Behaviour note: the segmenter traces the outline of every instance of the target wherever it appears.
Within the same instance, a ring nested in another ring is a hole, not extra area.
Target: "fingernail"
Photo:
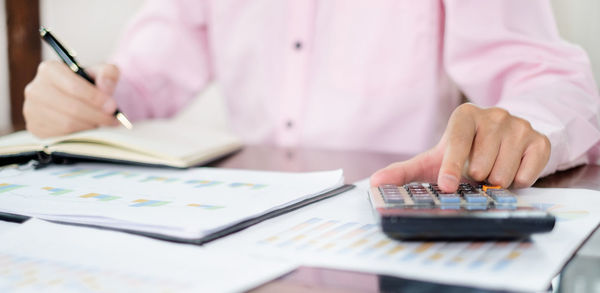
[[[117,106],[115,101],[112,99],[108,99],[104,104],[102,107],[103,111],[108,114],[113,114],[116,109]]]
[[[442,189],[446,189],[449,187],[454,186],[458,184],[458,180],[455,176],[448,174],[444,174],[439,178],[438,183],[438,184]]]

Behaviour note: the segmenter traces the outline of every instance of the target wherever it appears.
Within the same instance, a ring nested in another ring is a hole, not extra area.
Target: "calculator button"
[[[416,197],[418,198],[413,198],[413,202],[416,204],[431,204],[433,203],[433,199],[430,197]]]
[[[410,193],[414,195],[429,195],[429,192],[425,190],[412,190]]]
[[[469,203],[480,203],[482,204],[487,203],[488,199],[488,198],[478,193],[466,193],[465,192],[464,197],[468,204]]]
[[[512,203],[516,203],[517,201],[516,197],[514,195],[507,191],[503,189],[487,189],[486,193],[492,197],[497,203],[503,204]]]
[[[385,195],[401,195],[401,192],[397,190],[393,190],[391,191],[383,191],[382,194]]]
[[[516,203],[517,201],[516,197],[511,195],[507,195],[497,194],[496,195],[492,195],[492,198],[498,203],[503,204],[512,203]]]
[[[485,192],[489,190],[496,189],[496,190],[501,189],[502,189],[502,187],[498,185],[492,186],[488,185],[484,185],[480,188]]]
[[[394,204],[404,204],[404,198],[402,197],[384,197],[384,201],[385,203]]]
[[[413,195],[412,200],[417,204],[430,204],[434,202],[432,197],[428,194],[425,194],[421,195]]]
[[[398,187],[394,185],[383,185],[378,187],[380,188],[378,189],[385,190],[398,190]]]
[[[466,190],[473,190],[474,188],[473,186],[467,183],[463,183],[459,184],[459,189]]]
[[[460,203],[460,195],[458,194],[447,194],[441,193],[437,195],[441,203]]]
[[[382,185],[384,186],[380,186],[379,189],[382,194],[400,194],[400,191],[397,186],[393,185]]]

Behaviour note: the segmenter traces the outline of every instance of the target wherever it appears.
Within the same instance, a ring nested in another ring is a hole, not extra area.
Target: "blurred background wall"
[[[6,17],[5,8],[3,4],[0,8],[0,77],[0,133],[4,133],[10,126],[10,112],[9,95],[8,72],[8,58],[7,51],[6,28]]]
[[[600,86],[600,0],[551,0],[557,24],[562,37],[571,42],[582,46],[590,56],[592,64],[592,68],[595,74],[597,84]]]
[[[117,41],[121,31],[131,16],[142,4],[144,0],[109,1],[95,0],[40,0],[40,23],[54,30],[64,42],[77,51],[79,61],[84,65],[96,64],[105,61],[110,55]],[[590,54],[597,81],[600,81],[600,0],[551,0],[555,13],[559,29],[564,38],[580,45]],[[223,104],[219,97],[218,90],[213,87],[203,93],[203,97],[196,102],[182,114],[182,119],[188,119],[196,123],[210,123],[217,127],[226,127]],[[10,121],[6,41],[4,37],[6,33],[6,12],[3,4],[0,8],[0,62],[0,133],[10,127]],[[56,58],[55,54],[45,45],[42,48],[42,59]]]

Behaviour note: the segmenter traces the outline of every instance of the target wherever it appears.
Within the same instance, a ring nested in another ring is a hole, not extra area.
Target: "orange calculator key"
[[[502,189],[502,187],[498,185],[492,186],[487,185],[483,185],[482,188],[483,192],[485,192],[489,189]]]

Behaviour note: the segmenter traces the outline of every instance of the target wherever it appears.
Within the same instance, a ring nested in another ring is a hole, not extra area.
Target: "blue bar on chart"
[[[148,176],[144,179],[140,180],[140,182],[154,182],[154,181],[167,183],[174,182],[180,179],[176,178],[165,177],[155,176]]]
[[[206,180],[189,180],[184,182],[186,183],[184,184],[191,184],[195,186],[193,187],[199,188],[204,187],[208,187],[218,185],[222,183],[223,182],[218,181]]]
[[[101,170],[75,168],[77,169],[73,169],[66,171],[62,171],[54,173],[52,175],[56,175],[61,178],[70,178],[88,175],[92,173],[94,173],[99,171]]]
[[[127,178],[133,177],[139,175],[134,173],[122,171],[108,171],[106,172],[92,176],[92,178],[96,179],[100,179],[113,176],[119,175],[124,177]]]
[[[25,187],[25,185],[19,185],[6,183],[2,183],[1,185],[0,183],[0,193],[11,191],[20,188]]]
[[[132,202],[135,204],[131,204],[130,207],[155,207],[165,205],[171,202],[167,201],[150,200],[144,199],[139,199]]]
[[[229,184],[229,187],[236,188],[243,187],[247,187],[251,189],[260,189],[268,186],[265,184],[259,184],[247,183],[235,182]]]
[[[51,187],[44,187],[41,189],[49,191],[49,194],[55,196],[63,195],[73,191],[73,190],[59,188]]]
[[[79,197],[83,198],[93,198],[102,201],[109,201],[117,199],[118,199],[121,197],[109,195],[96,193],[89,193],[81,196]]]
[[[187,205],[191,207],[196,207],[208,210],[212,210],[221,209],[225,207],[223,206],[217,206],[213,205],[201,204],[192,203]]]

